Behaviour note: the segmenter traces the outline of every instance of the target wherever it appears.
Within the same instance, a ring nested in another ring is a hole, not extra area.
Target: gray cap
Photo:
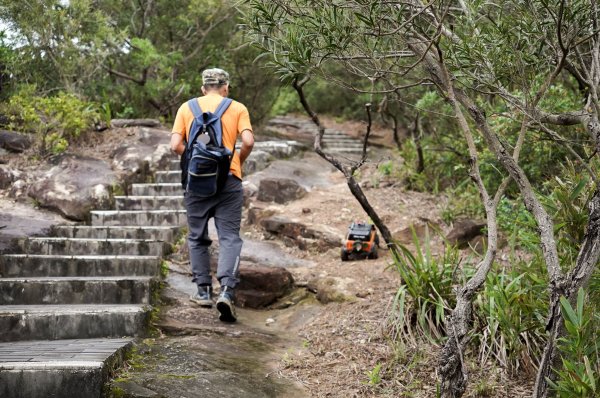
[[[225,71],[221,69],[217,68],[210,68],[212,69],[207,69],[202,72],[202,80],[204,86],[211,85],[224,85],[229,83],[229,74]]]

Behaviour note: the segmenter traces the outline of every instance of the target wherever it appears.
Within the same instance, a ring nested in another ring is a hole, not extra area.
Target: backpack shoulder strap
[[[199,98],[194,98],[190,100],[187,102],[194,117],[195,118],[199,118],[201,117],[203,112],[199,104],[198,99]]]
[[[191,129],[187,145],[189,149],[192,146],[197,136],[199,129],[193,128],[198,122],[202,123],[202,115],[203,113],[196,97],[188,101],[188,105],[194,117],[191,125]]]
[[[233,99],[229,98],[223,98],[223,99],[218,106],[214,113],[218,118],[221,118],[231,104]]]
[[[213,114],[219,120],[214,131],[216,136],[215,139],[219,146],[223,147],[222,140],[222,127],[221,118],[226,111],[232,103],[232,99],[228,98],[223,98],[222,100]]]

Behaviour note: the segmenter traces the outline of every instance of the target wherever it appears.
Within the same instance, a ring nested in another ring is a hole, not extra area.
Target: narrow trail
[[[161,294],[163,304],[155,322],[159,336],[138,344],[128,366],[110,384],[109,388],[115,395],[122,393],[130,397],[144,397],[148,396],[177,397],[305,397],[310,395],[301,384],[280,375],[281,360],[291,351],[302,348],[303,340],[297,333],[300,328],[322,311],[323,307],[305,287],[296,287],[294,291],[269,309],[257,310],[238,307],[238,322],[231,324],[220,323],[216,310],[197,307],[188,300],[196,288],[192,282],[188,262],[174,259],[169,262],[169,271]],[[317,265],[305,252],[296,257],[276,242],[256,239],[250,227],[246,226],[242,230],[244,241],[242,252],[242,266],[282,267],[301,275],[315,269]],[[329,188],[335,183],[331,180],[332,170],[311,157],[311,162],[304,159],[276,160],[265,170],[248,176],[247,181],[258,185],[261,179],[269,177],[292,178],[308,190]],[[217,246],[217,237],[214,224],[210,223],[209,234]]]

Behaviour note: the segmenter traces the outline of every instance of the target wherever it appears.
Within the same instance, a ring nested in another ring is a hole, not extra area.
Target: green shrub
[[[572,307],[568,300],[564,297],[560,298],[561,309],[564,319],[565,335],[559,339],[558,345],[561,355],[562,368],[556,370],[556,380],[547,380],[559,398],[585,397],[597,397],[600,393],[600,362],[598,358],[598,339],[600,335],[598,331],[599,324],[598,320],[599,314],[594,306],[584,307],[585,293],[580,289],[577,297],[576,308]]]
[[[444,222],[448,224],[462,217],[481,219],[485,219],[485,211],[477,188],[470,179],[466,178],[453,188],[448,188],[446,191],[446,196],[448,197],[448,201],[444,207],[441,216]]]
[[[42,96],[36,93],[36,86],[25,85],[4,104],[2,111],[8,115],[10,122],[9,127],[15,130],[35,134],[39,144],[38,148],[39,154],[43,156],[50,152],[56,154],[66,150],[70,141],[76,138],[83,132],[87,130],[95,123],[100,120],[100,115],[94,104],[83,101],[71,93],[60,92],[52,96]]]

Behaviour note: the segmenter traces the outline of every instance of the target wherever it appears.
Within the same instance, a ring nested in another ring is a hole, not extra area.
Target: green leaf
[[[569,320],[568,321],[575,326],[579,325],[579,319],[568,300],[563,296],[560,297],[560,302],[563,315],[566,315],[565,321]]]

